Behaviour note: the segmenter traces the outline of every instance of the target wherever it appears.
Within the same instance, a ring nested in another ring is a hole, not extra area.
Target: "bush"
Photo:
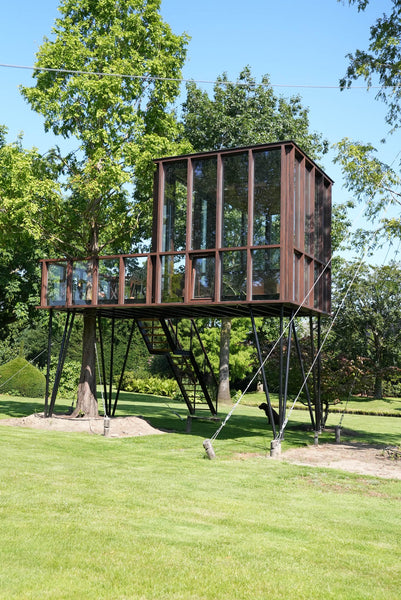
[[[176,381],[171,379],[163,379],[155,377],[150,377],[145,379],[136,377],[134,373],[129,371],[124,374],[122,385],[122,389],[126,391],[132,392],[149,394],[161,396],[166,396],[172,398],[180,398],[180,393],[178,385]]]
[[[35,398],[39,397],[43,398],[45,394],[46,380],[44,375],[35,367],[22,357],[18,357],[0,367],[0,392],[5,393],[9,392],[23,396]]]
[[[64,363],[63,369],[58,390],[58,397],[65,399],[72,400],[76,398],[80,375],[81,365],[78,361],[70,360]],[[57,363],[52,361],[50,372],[50,385],[54,383],[57,367]],[[45,368],[43,372],[47,372]]]

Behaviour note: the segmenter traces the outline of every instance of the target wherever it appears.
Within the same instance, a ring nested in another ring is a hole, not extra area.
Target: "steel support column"
[[[276,437],[276,430],[270,398],[266,376],[264,367],[264,363],[261,351],[257,330],[253,313],[251,308],[250,313],[253,331],[256,344],[262,378],[268,409],[270,424],[271,424],[274,437]]]
[[[49,326],[48,337],[47,358],[46,381],[45,395],[44,416],[46,419],[48,416],[48,405],[49,395],[50,379],[51,357],[52,335],[53,311],[53,309],[50,309],[49,314]]]
[[[136,324],[136,320],[132,320],[132,324],[127,345],[126,351],[120,376],[115,398],[112,412],[111,416],[115,417],[115,413],[117,406],[118,400],[123,378],[125,371],[126,365],[128,358],[130,348],[134,330]]]
[[[59,386],[61,376],[63,368],[71,334],[75,316],[75,311],[71,312],[68,312],[66,321],[61,345],[60,350],[58,363],[56,371],[55,379],[53,387],[48,416],[51,417],[53,413],[55,403]]]

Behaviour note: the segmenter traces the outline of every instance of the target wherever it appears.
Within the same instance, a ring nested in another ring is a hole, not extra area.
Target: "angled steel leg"
[[[46,381],[45,395],[44,416],[46,419],[48,416],[48,404],[49,396],[50,378],[51,356],[52,334],[53,313],[53,309],[50,309],[49,314],[49,326],[48,339],[47,358]]]
[[[60,382],[62,372],[65,360],[73,325],[75,316],[75,311],[71,312],[73,313],[68,312],[66,321],[61,345],[56,373],[52,393],[48,416],[51,417],[53,413],[55,403]]]
[[[267,382],[260,345],[257,331],[253,313],[251,308],[250,313],[253,330],[255,340],[256,344],[261,371],[266,398],[268,409],[270,424],[271,422],[274,437],[276,437],[276,430],[270,398]]]
[[[137,321],[133,320],[129,337],[127,344],[127,346],[123,364],[118,385],[115,398],[113,408],[112,415],[114,418],[120,391],[127,361],[131,344],[131,343],[136,322]]]

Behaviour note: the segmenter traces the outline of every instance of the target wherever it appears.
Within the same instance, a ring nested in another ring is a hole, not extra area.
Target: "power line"
[[[206,80],[190,78],[175,78],[147,75],[133,75],[118,73],[114,73],[90,71],[77,70],[58,68],[50,68],[0,63],[0,68],[7,68],[47,72],[61,73],[75,75],[83,75],[109,77],[148,81],[166,81],[181,83],[194,83],[208,85],[229,85],[241,87],[246,87],[251,84],[243,82],[238,81],[212,80]],[[303,84],[288,84],[255,82],[252,86],[257,87],[296,88],[303,89],[341,89],[340,85]],[[381,89],[384,87],[394,87],[392,86],[369,86],[352,86],[352,89],[361,89],[365,90],[372,89]]]

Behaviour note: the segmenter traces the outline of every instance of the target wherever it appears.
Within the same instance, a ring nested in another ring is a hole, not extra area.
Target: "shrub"
[[[58,397],[65,399],[75,399],[77,394],[77,390],[79,382],[81,366],[78,361],[70,360],[64,363],[63,369],[58,390]],[[57,364],[52,362],[50,372],[50,382],[52,386],[55,379]],[[43,372],[47,372],[45,368]]]
[[[9,392],[23,396],[36,398],[37,397],[44,397],[46,382],[45,376],[35,367],[22,357],[18,357],[0,367],[0,392],[5,393]]]
[[[122,385],[122,389],[126,391],[156,395],[161,396],[166,396],[172,398],[176,398],[180,397],[180,393],[178,385],[176,381],[171,379],[164,379],[156,377],[150,377],[145,379],[136,377],[134,373],[129,371],[124,374]]]

